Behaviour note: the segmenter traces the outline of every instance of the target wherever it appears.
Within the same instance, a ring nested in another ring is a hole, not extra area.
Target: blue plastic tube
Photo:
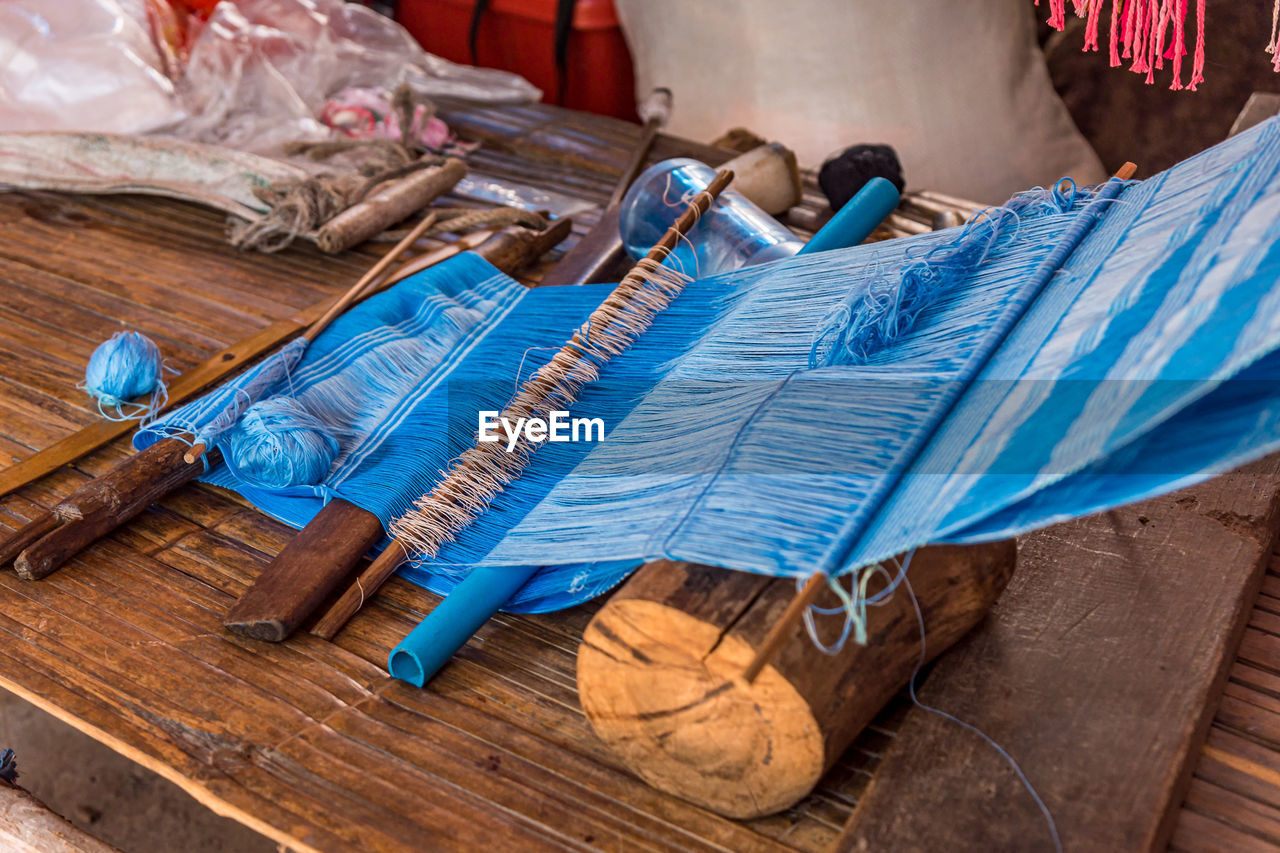
[[[473,569],[428,616],[393,649],[389,656],[388,669],[392,676],[421,687],[536,573],[539,567],[482,567]]]
[[[893,183],[880,177],[874,177],[829,220],[797,254],[803,255],[861,244],[897,206],[901,196]]]

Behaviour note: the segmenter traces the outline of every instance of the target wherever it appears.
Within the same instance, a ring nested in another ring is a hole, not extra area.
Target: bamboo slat
[[[181,785],[211,807],[299,850],[462,848],[509,840],[521,849],[820,850],[835,839],[897,729],[902,707],[889,708],[835,766],[813,795],[783,814],[739,824],[650,789],[617,765],[586,725],[574,691],[575,648],[595,605],[535,618],[502,614],[487,625],[426,691],[391,681],[383,671],[387,652],[438,600],[418,587],[393,579],[332,645],[304,634],[282,644],[254,643],[223,631],[220,620],[230,604],[289,539],[291,531],[224,493],[196,484],[174,493],[43,581],[31,583],[0,573],[0,684]],[[330,258],[305,245],[271,256],[238,253],[224,245],[220,215],[168,199],[80,198],[43,194],[0,197],[0,467],[99,419],[75,384],[92,345],[118,327],[137,328],[154,337],[179,370],[342,291],[386,246],[369,246]],[[478,112],[493,142],[471,160],[473,176],[509,177],[599,204],[605,201],[639,129],[624,123],[533,106]],[[126,455],[128,442],[122,438],[0,501],[0,525],[13,529]],[[660,137],[652,158],[667,157],[686,144]],[[585,233],[599,213],[575,216],[575,234]],[[809,175],[808,221],[820,219]],[[730,153],[705,149],[707,160],[725,159]],[[560,147],[572,153],[568,161],[552,162]]]

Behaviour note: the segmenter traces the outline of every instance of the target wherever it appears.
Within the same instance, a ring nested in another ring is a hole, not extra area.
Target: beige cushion
[[[986,202],[1001,202],[1015,191],[1070,175],[1085,184],[1105,178],[1100,162],[1079,132],[1053,89],[1036,42],[1032,0],[987,0],[981,3],[928,0],[615,0],[635,61],[639,94],[661,84],[674,90],[671,132],[706,141],[737,125],[793,147],[805,166],[817,166],[829,154],[855,142],[888,143],[899,151],[909,187],[944,192]]]

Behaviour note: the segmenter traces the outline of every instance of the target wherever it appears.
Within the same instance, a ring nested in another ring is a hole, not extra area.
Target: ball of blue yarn
[[[234,428],[223,435],[219,442],[224,458],[234,474],[243,482],[258,487],[276,489],[294,486],[319,484],[328,472],[339,452],[339,444],[321,422],[293,398],[280,396],[266,399],[250,405]]]
[[[138,397],[152,393],[161,387],[162,359],[157,345],[143,334],[130,331],[117,333],[97,347],[91,355],[86,371],[84,387],[98,402],[100,406],[118,407]]]

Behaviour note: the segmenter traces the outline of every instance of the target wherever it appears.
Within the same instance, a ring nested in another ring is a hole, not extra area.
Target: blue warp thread
[[[219,444],[228,465],[238,478],[251,485],[272,489],[319,484],[329,471],[339,452],[339,444],[322,422],[291,397],[277,396],[260,401],[248,407],[236,425],[221,436]]]
[[[97,402],[100,413],[111,420],[125,420],[145,417],[163,405],[167,395],[162,377],[163,361],[157,345],[143,334],[131,331],[117,332],[93,351],[87,366],[83,387]],[[152,395],[151,401],[147,404],[130,402],[146,395]]]
[[[962,235],[951,230],[791,259],[693,282],[580,396],[570,414],[603,418],[608,434],[604,443],[545,443],[531,466],[439,554],[405,570],[404,576],[443,595],[476,568],[541,567],[507,604],[509,610],[552,610],[588,599],[620,581],[639,560],[665,557],[781,576],[843,575],[930,542],[983,543],[1188,485],[1280,448],[1280,219],[1280,119],[1273,119],[1145,183],[1105,186],[1113,201],[1078,189],[1067,210],[1050,198],[1010,216],[971,272],[952,271],[885,349],[868,348],[866,361],[808,368],[814,334],[836,305],[860,304],[872,285]],[[527,290],[467,252],[364,301],[322,333],[288,376],[289,391],[340,441],[341,453],[320,485],[292,490],[250,489],[224,466],[214,466],[202,479],[240,491],[276,517],[301,527],[334,495],[390,522],[432,487],[453,458],[475,445],[478,409],[502,409],[526,352],[556,351],[612,290],[611,284]],[[240,379],[139,432],[139,447],[177,429],[198,434],[240,389]]]
[[[868,286],[852,289],[849,297],[829,313],[815,336],[809,357],[809,367],[864,364],[872,354],[886,350],[913,327],[919,314],[949,288],[967,279],[989,255],[998,239],[1031,218],[1069,213],[1096,196],[1096,188],[1080,188],[1068,177],[1050,189],[1038,188],[1016,195],[1003,206],[982,210],[969,221],[954,241],[924,251],[908,252],[901,263],[874,275]]]

